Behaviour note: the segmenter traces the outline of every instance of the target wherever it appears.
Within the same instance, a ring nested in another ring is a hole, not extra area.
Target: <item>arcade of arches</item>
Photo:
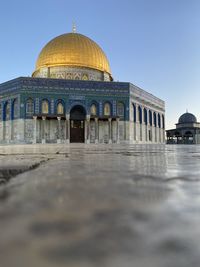
[[[73,106],[67,115],[66,110],[66,106],[64,101],[60,99],[56,100],[54,108],[55,112],[54,114],[50,114],[51,105],[47,99],[43,99],[40,103],[40,113],[36,115],[35,108],[35,100],[31,98],[27,98],[25,106],[27,121],[32,129],[32,134],[29,135],[33,143],[59,143],[64,142],[68,143],[72,142],[99,143],[118,143],[128,139],[134,142],[163,142],[164,138],[164,114],[151,110],[134,103],[131,104],[129,118],[130,116],[130,121],[126,121],[125,115],[126,105],[122,102],[117,102],[117,115],[113,116],[113,105],[109,102],[105,101],[103,105],[103,114],[100,116],[100,107],[98,102],[93,101],[90,105],[88,114],[85,108],[79,104]],[[18,100],[14,98],[13,102],[6,102],[3,107],[3,111],[1,115],[5,118],[3,126],[3,140],[9,139],[9,133],[11,141],[16,139],[14,127],[15,119],[18,114],[19,107]],[[11,129],[8,128],[10,124]]]

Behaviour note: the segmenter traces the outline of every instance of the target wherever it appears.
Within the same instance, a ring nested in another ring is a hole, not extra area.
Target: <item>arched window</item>
[[[5,115],[5,120],[10,120],[10,104],[11,103],[7,102],[6,101],[4,109]]]
[[[109,103],[105,103],[104,106],[104,115],[106,116],[110,116],[111,114],[111,108]]]
[[[12,106],[13,110],[12,111],[12,118],[14,119],[18,118],[18,99],[15,99]]]
[[[180,132],[176,131],[175,134],[176,137],[181,137],[181,136]]]
[[[165,119],[163,114],[162,116],[162,124],[163,130],[165,127]]]
[[[158,127],[161,128],[161,120],[159,112],[158,115]]]
[[[61,115],[64,114],[64,107],[62,103],[60,101],[57,105],[57,114]]]
[[[42,103],[42,113],[44,114],[48,114],[49,112],[49,104],[47,100],[43,100]]]
[[[117,104],[117,115],[122,118],[124,118],[124,104],[120,102]]]
[[[138,118],[141,125],[142,123],[142,109],[139,105],[138,107],[138,115],[139,117]]]
[[[148,124],[147,117],[147,110],[148,109],[144,108],[144,121],[146,125]]]
[[[151,127],[152,125],[152,112],[153,111],[149,110],[149,123]]]
[[[26,114],[29,115],[33,115],[34,111],[34,103],[32,98],[29,98],[26,102]]]
[[[154,121],[154,126],[157,127],[157,117],[155,112],[153,113]]]
[[[136,112],[136,107],[133,103],[133,121],[136,122],[136,117],[137,119]]]
[[[97,108],[95,104],[92,104],[90,108],[90,114],[94,116],[97,115]]]

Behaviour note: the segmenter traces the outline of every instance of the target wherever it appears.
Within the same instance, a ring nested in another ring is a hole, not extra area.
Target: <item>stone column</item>
[[[99,132],[98,134],[99,131],[98,118],[95,118],[95,144],[98,144],[99,140]]]
[[[65,122],[67,122],[65,118],[64,125],[64,142],[66,142],[67,135],[66,130],[67,132],[67,123]]]
[[[44,116],[42,116],[42,144],[45,144],[46,143],[45,134],[45,123],[46,117]]]
[[[117,118],[116,121],[117,125],[116,123],[117,130],[116,128],[116,135],[117,133],[116,140],[117,144],[121,143],[120,142],[119,133],[119,120],[121,119]]]
[[[146,131],[147,137],[146,141],[149,142],[150,141],[149,138],[149,131],[150,127],[149,118],[149,109],[147,109],[147,124]]]
[[[154,122],[155,136],[154,142],[157,143],[158,141],[157,131],[158,123],[158,116],[157,118],[158,115],[156,111],[155,115],[156,113],[156,125]],[[153,122],[154,120],[154,114],[153,116]]]
[[[86,119],[85,123],[86,131],[85,130],[86,134],[85,139],[85,143],[89,144],[90,142],[90,115],[86,115]]]
[[[70,115],[68,114],[66,114],[66,143],[69,144],[70,140]]]
[[[58,136],[57,143],[61,143],[61,117],[57,117],[58,123]]]
[[[3,141],[5,141],[6,137],[6,122],[7,121],[3,120]]]
[[[150,136],[149,141],[152,142],[154,141],[154,125],[153,116],[153,112],[150,108],[149,110],[150,111],[149,118],[149,122]],[[150,121],[150,117],[151,119],[151,124]],[[150,115],[151,113],[151,117]]]
[[[139,106],[141,107],[141,115],[140,130],[140,141],[143,141],[143,130],[144,126],[143,128],[144,122],[144,110],[143,106]]]
[[[138,127],[139,123],[139,118],[138,105],[139,104],[135,103],[136,112],[136,116],[135,129],[135,141],[138,142],[139,141],[138,134],[139,130],[138,132],[139,125]]]
[[[8,100],[10,101],[8,102],[10,106],[10,109],[9,120],[7,121],[8,125],[8,138],[7,142],[10,143],[12,142],[12,132],[13,126],[12,128],[13,122],[12,109],[13,105],[12,100]]]
[[[14,128],[13,123],[14,125],[13,120],[14,119],[10,119],[10,132],[9,133],[10,137],[9,138],[11,143],[12,141],[14,138],[13,139],[14,132]]]
[[[108,118],[109,128],[109,144],[112,144],[112,118]]]
[[[37,140],[37,116],[33,116],[34,124],[33,138],[33,144],[36,144]]]

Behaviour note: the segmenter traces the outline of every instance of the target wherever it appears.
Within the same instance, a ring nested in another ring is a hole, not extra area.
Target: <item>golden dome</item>
[[[51,40],[42,50],[37,60],[36,65],[36,69],[34,73],[42,68],[47,67],[63,66],[78,67],[84,67],[102,71],[108,73],[111,77],[111,72],[108,60],[106,56],[100,47],[93,41],[89,38],[81,34],[75,33],[68,33],[59,36]]]

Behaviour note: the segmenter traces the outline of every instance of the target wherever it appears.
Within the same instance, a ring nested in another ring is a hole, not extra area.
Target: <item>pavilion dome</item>
[[[68,68],[72,69],[81,68],[98,71],[107,74],[112,81],[110,66],[107,58],[105,54],[101,48],[94,41],[87,37],[81,34],[74,32],[70,33],[64,34],[53,39],[48,43],[44,47],[41,51],[38,57],[35,70],[32,76],[34,77],[38,77],[38,73],[40,74],[45,68],[54,69]]]
[[[195,123],[197,122],[197,118],[191,113],[185,112],[187,113],[182,114],[179,119],[178,122],[179,124],[188,123]]]

